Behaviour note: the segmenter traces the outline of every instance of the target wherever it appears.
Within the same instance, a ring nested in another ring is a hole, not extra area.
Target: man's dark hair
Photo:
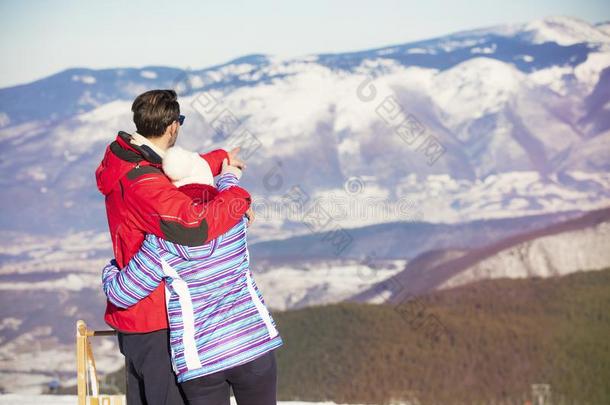
[[[151,90],[139,95],[134,101],[132,105],[133,119],[138,133],[148,138],[160,137],[165,131],[166,127],[179,118],[180,108],[177,98],[177,93],[173,90]]]

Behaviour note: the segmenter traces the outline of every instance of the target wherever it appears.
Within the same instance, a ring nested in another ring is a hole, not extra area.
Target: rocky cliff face
[[[380,298],[392,302],[401,302],[415,296],[424,294],[434,290],[453,287],[484,279],[505,278],[548,277],[586,270],[595,270],[610,267],[610,208],[590,212],[578,217],[492,242],[482,247],[462,250],[444,249],[424,253],[409,262],[404,270],[356,295],[352,299],[358,301],[378,301]]]
[[[485,259],[461,272],[440,285],[439,289],[454,287],[482,279],[507,278],[546,277],[563,275],[584,270],[597,270],[610,267],[610,222],[605,222],[589,228],[542,237],[534,240],[525,242],[497,253],[493,256]]]

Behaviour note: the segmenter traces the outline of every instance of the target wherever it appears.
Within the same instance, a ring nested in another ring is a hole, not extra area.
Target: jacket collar
[[[146,146],[153,150],[155,153],[163,159],[165,156],[165,151],[156,145],[147,138],[143,136],[137,132],[131,134],[132,139],[131,143],[141,147]]]
[[[123,160],[134,163],[140,162],[144,160],[154,165],[158,166],[162,164],[162,157],[146,144],[138,145],[132,142],[134,136],[124,131],[120,131],[115,141],[110,146],[111,151],[118,157]]]

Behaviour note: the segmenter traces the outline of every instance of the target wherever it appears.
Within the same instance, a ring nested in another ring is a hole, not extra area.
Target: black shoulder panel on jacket
[[[204,244],[207,238],[208,232],[208,224],[206,220],[202,220],[201,224],[196,227],[187,227],[175,221],[160,220],[160,227],[165,239],[171,242],[192,247],[195,246],[200,246]]]
[[[144,160],[142,156],[131,150],[125,149],[117,142],[115,141],[110,144],[110,151],[122,160],[133,163],[136,163]]]
[[[160,174],[163,172],[158,168],[153,166],[147,165],[143,165],[145,166],[139,166],[134,168],[129,171],[126,175],[129,180],[134,180],[141,176],[145,175],[146,174]]]

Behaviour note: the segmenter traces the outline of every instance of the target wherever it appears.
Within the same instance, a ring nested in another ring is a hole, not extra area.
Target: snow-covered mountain
[[[175,87],[182,93],[182,108],[188,118],[179,142],[187,147],[204,149],[238,142],[245,128],[256,138],[244,184],[258,196],[267,208],[296,184],[312,197],[369,203],[374,197],[386,204],[411,204],[408,214],[392,206],[389,213],[375,212],[362,224],[354,214],[338,221],[347,227],[419,217],[430,222],[467,220],[537,213],[600,208],[610,202],[608,182],[610,131],[608,118],[610,49],[610,37],[602,24],[597,26],[571,18],[555,17],[529,23],[469,31],[418,42],[353,53],[315,55],[285,60],[257,54],[201,70],[184,70],[156,67],[140,69],[72,69],[29,84],[0,89],[1,200],[0,228],[52,233],[105,228],[102,198],[96,190],[92,174],[105,148],[119,129],[133,130],[129,105],[135,95],[150,88]],[[293,221],[278,215],[253,234],[267,239],[294,235]],[[235,125],[219,128],[217,116],[236,118]],[[357,179],[357,193],[345,193],[346,181]],[[218,104],[212,111],[204,111],[203,104],[212,95]]]

